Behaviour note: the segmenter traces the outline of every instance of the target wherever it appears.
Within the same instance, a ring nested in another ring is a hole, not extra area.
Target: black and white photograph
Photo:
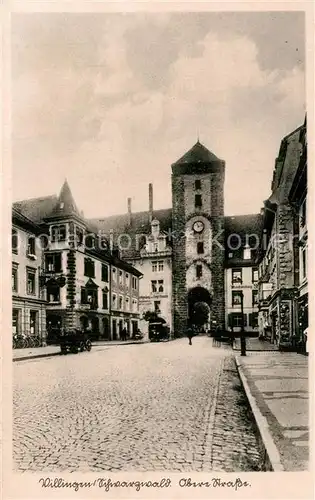
[[[308,195],[308,123],[314,123],[306,101],[306,13],[301,9],[251,11],[204,10],[63,12],[11,12],[10,26],[11,193],[8,266],[12,268],[12,303],[5,313],[11,319],[12,337],[6,332],[12,355],[12,472],[22,478],[36,473],[39,494],[66,494],[70,488],[92,498],[92,490],[77,484],[88,474],[95,474],[94,488],[111,497],[130,498],[138,491],[136,480],[128,481],[128,473],[143,479],[142,494],[151,495],[154,487],[164,498],[173,498],[172,486],[186,498],[200,492],[213,498],[221,487],[227,497],[236,492],[250,499],[249,473],[293,473],[310,471],[309,363],[312,342],[309,334]]]

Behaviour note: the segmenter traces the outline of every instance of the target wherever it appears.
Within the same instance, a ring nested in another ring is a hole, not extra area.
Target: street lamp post
[[[243,302],[244,296],[243,291],[241,291],[241,313],[242,317],[241,324],[241,333],[240,337],[241,347],[241,356],[246,356],[246,342],[244,326],[244,306]]]

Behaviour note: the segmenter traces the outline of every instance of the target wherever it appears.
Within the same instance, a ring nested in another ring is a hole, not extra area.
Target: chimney
[[[153,218],[153,185],[151,182],[149,185],[149,218],[150,224]]]
[[[127,202],[128,206],[128,225],[131,226],[132,219],[131,204],[131,198],[128,198]]]

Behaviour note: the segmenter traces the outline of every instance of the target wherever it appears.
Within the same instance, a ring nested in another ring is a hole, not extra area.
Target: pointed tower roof
[[[192,163],[208,163],[222,161],[204,146],[204,145],[200,143],[199,138],[195,145],[178,160],[173,164],[176,165]]]
[[[79,217],[81,219],[82,217],[78,208],[75,202],[70,188],[67,179],[65,179],[64,183],[61,189],[57,202],[48,218],[68,217],[73,216]]]
[[[198,139],[195,145],[188,151],[178,160],[172,164],[173,173],[178,174],[203,173],[202,172],[218,171],[220,168],[224,168],[225,162],[217,157],[217,156],[206,148]]]

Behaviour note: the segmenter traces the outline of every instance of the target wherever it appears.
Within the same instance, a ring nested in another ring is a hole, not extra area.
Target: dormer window
[[[95,236],[94,234],[90,234],[86,236],[85,245],[88,249],[95,249]]]
[[[243,255],[244,260],[248,260],[251,259],[251,249],[247,244],[244,248]]]
[[[160,231],[160,224],[158,220],[157,219],[153,219],[151,223],[151,229],[152,235],[153,235],[157,237],[159,235]]]

